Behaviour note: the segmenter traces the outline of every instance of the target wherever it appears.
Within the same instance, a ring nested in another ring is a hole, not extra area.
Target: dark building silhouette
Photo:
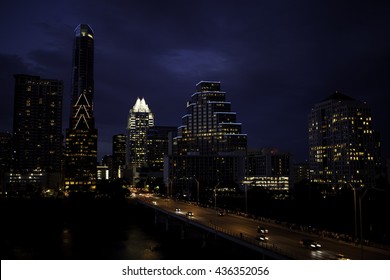
[[[73,61],[71,110],[69,127],[66,131],[65,170],[65,189],[71,191],[85,191],[92,190],[96,187],[97,165],[97,130],[95,127],[95,122],[93,109],[94,93],[94,33],[90,26],[85,24],[81,24],[74,30]]]
[[[161,176],[162,178],[162,173],[164,169],[164,157],[168,155],[169,145],[169,137],[170,133],[176,133],[178,127],[164,126],[154,126],[148,128],[146,133],[147,143],[146,162],[147,161],[148,170],[152,172],[161,172]]]
[[[277,194],[281,199],[285,198],[288,193],[293,187],[294,182],[293,177],[292,157],[290,153],[281,152],[275,148],[264,148],[262,149],[252,150],[247,152],[245,171],[245,178],[243,181],[243,185],[250,187],[256,187],[274,191],[276,196]]]
[[[15,80],[14,111],[13,126],[13,159],[9,182],[17,189],[24,185],[32,184],[37,187],[44,188],[51,188],[55,189],[59,188],[62,182],[61,174],[62,170],[61,166],[62,154],[62,110],[63,88],[63,81],[51,79],[42,79],[38,76],[19,74],[14,76]]]
[[[296,163],[293,165],[294,171],[294,183],[296,184],[305,181],[309,181],[310,179],[310,169],[309,164],[308,162],[305,162],[301,163]]]
[[[12,134],[8,132],[0,132],[0,191],[2,195],[5,195],[5,190],[6,178],[6,174],[9,174],[10,168],[11,170],[12,150]]]
[[[112,164],[113,168],[112,173],[113,178],[122,178],[123,176],[123,171],[125,167],[126,163],[126,135],[122,134],[118,134],[113,136],[112,145]]]
[[[7,171],[9,171],[11,167],[12,151],[12,134],[8,132],[0,132],[0,170]]]
[[[30,171],[36,169],[40,169],[49,172],[61,172],[62,139],[62,112],[63,82],[59,80],[46,79],[42,79],[38,76],[20,75],[15,75],[14,117],[13,122],[13,160],[13,170],[21,172]]]

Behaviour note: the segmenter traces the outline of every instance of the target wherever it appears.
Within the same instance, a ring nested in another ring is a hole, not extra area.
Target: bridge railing
[[[288,258],[293,258],[292,254],[284,250],[275,244],[271,242],[265,242],[259,241],[252,237],[244,235],[243,233],[233,231],[223,227],[216,225],[215,223],[209,222],[207,226],[217,232],[222,233],[243,241],[252,245],[252,246],[259,247],[271,251]]]

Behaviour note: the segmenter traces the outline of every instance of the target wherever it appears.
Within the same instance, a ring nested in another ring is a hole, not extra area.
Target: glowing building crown
[[[144,112],[149,113],[151,112],[149,108],[144,99],[145,98],[139,99],[141,98],[137,98],[137,100],[135,104],[132,109],[133,112]]]

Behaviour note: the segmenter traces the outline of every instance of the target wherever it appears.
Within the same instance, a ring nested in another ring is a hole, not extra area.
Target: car
[[[300,244],[309,249],[316,250],[320,249],[322,247],[320,243],[314,240],[308,239],[302,239],[301,241],[300,239]]]
[[[256,238],[257,239],[261,242],[267,242],[269,239],[266,235],[262,234],[258,234]]]
[[[181,209],[180,208],[176,208],[175,211],[176,212],[181,212]]]
[[[268,229],[264,228],[266,227],[258,226],[257,228],[257,232],[260,233],[264,234],[268,234]]]
[[[154,204],[152,205],[157,205],[157,202],[155,201],[151,202]]]
[[[187,211],[186,216],[190,218],[194,216],[193,212],[188,212]]]
[[[344,254],[336,254],[335,257],[337,260],[351,260],[344,255]]]
[[[219,216],[223,216],[226,214],[222,211],[218,211],[217,214]]]

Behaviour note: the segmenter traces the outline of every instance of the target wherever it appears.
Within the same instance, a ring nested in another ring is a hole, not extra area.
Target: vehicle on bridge
[[[187,212],[186,215],[188,218],[192,218],[194,216],[193,212]]]
[[[337,260],[351,260],[348,258],[343,254],[339,253],[340,254],[336,254],[335,257]]]
[[[309,249],[316,250],[320,249],[322,247],[320,243],[316,241],[309,239],[302,239],[301,241],[300,239],[300,244],[305,247]]]
[[[264,228],[266,227],[258,226],[257,228],[257,232],[263,234],[268,234],[268,229]]]
[[[261,242],[267,242],[269,240],[268,236],[267,236],[263,234],[257,234],[256,239],[260,241]]]

